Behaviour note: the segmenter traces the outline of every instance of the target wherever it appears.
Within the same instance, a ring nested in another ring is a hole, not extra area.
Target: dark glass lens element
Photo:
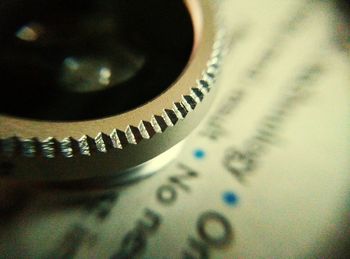
[[[118,114],[135,108],[154,98],[167,89],[181,73],[188,61],[193,47],[193,28],[190,16],[186,7],[182,1],[149,0],[145,1],[133,0],[76,0],[70,1],[56,0],[52,1],[42,0],[8,0],[0,2],[0,72],[2,95],[0,106],[0,113],[32,119],[59,121],[71,121],[101,118]]]

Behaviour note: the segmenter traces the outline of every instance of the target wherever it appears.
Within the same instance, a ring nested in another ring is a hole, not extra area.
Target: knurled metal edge
[[[16,136],[4,139],[0,139],[0,155],[4,155],[8,157],[21,156],[30,158],[41,157],[51,159],[60,156],[70,158],[81,155],[84,156],[90,156],[95,153],[106,153],[112,149],[123,149],[129,145],[136,145],[145,139],[151,139],[156,133],[163,133],[167,128],[175,126],[179,121],[185,119],[188,113],[193,111],[199,103],[201,103],[205,97],[210,91],[214,84],[220,67],[224,45],[224,39],[225,31],[222,29],[217,32],[212,49],[211,56],[207,64],[206,68],[202,73],[202,78],[196,81],[195,87],[189,87],[189,93],[181,96],[181,101],[173,103],[172,109],[164,109],[160,114],[152,116],[149,121],[140,121],[139,126],[129,125],[125,130],[115,129],[109,134],[99,132],[94,138],[84,134],[78,140],[71,137],[67,137],[61,140],[58,140],[52,137],[46,139],[42,141],[37,138],[26,139]]]

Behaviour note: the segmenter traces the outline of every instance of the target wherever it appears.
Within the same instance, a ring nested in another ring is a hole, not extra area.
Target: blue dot
[[[223,193],[223,199],[226,204],[230,206],[235,206],[238,202],[239,198],[238,197],[235,193],[231,191],[228,191]]]
[[[194,151],[194,154],[195,158],[199,159],[203,159],[205,156],[206,155],[204,150],[200,149],[198,149]]]

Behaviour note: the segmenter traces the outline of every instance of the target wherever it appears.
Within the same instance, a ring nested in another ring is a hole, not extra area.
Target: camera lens
[[[193,46],[193,26],[187,9],[182,1],[149,0],[145,1],[131,0],[106,0],[44,1],[40,0],[20,1],[3,1],[0,5],[0,75],[6,96],[0,104],[0,113],[23,118],[54,121],[75,121],[102,118],[122,113],[145,104],[166,90],[179,76],[189,60]]]
[[[224,45],[224,34],[217,26],[215,3],[210,0],[186,0],[176,1],[154,0],[76,0],[72,1],[54,0],[2,0],[0,5],[0,76],[3,92],[0,108],[0,166],[0,175],[13,178],[46,181],[62,181],[117,178],[119,182],[142,178],[155,172],[160,165],[164,165],[171,160],[177,147],[199,123],[206,114],[215,95],[212,91],[219,73]]]

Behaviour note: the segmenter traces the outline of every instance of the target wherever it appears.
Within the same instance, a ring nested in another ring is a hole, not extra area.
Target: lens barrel
[[[223,35],[217,28],[214,3],[209,0],[166,1],[160,0],[141,1],[109,0],[102,1],[92,0],[69,3],[57,0],[48,2],[42,1],[5,1],[0,6],[0,29],[4,36],[0,41],[1,50],[0,61],[1,73],[9,92],[1,105],[0,116],[0,174],[13,178],[40,181],[65,181],[119,177],[128,178],[132,171],[135,180],[135,169],[152,160],[183,141],[204,117],[213,99],[212,91],[220,65]]]

